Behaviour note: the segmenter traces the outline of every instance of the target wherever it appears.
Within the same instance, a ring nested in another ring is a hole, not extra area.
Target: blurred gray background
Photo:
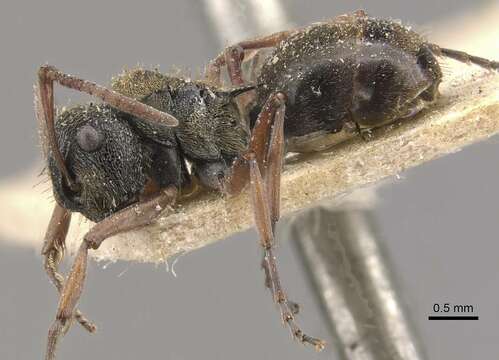
[[[108,265],[91,263],[86,288],[79,307],[100,327],[98,333],[91,336],[75,325],[62,342],[59,352],[60,359],[254,359],[333,359],[334,346],[317,302],[290,244],[282,240],[278,252],[283,281],[291,297],[303,306],[299,321],[308,332],[328,340],[329,349],[320,354],[294,343],[279,321],[278,314],[263,284],[258,245],[255,232],[248,232],[180,257],[175,266],[176,277],[164,267],[120,262]],[[499,191],[499,139],[493,139],[409,171],[380,188],[377,216],[404,301],[430,359],[491,359],[499,354],[499,265],[497,259],[498,245]],[[0,135],[1,176],[11,176],[40,160],[36,125],[32,108],[32,87],[37,67],[44,63],[54,64],[65,70],[104,84],[125,65],[160,65],[163,71],[174,65],[198,71],[222,49],[207,17],[203,2],[197,1],[49,1],[3,1],[0,7],[1,84],[0,101],[3,118]],[[47,330],[55,314],[57,295],[42,269],[42,259],[35,250],[15,246],[6,239],[0,239],[0,359],[41,359],[44,352]],[[356,1],[306,1],[288,0],[282,4],[294,24],[305,24],[361,8],[373,15],[401,19],[411,24],[424,25],[463,11],[472,13],[483,1],[402,1],[388,0],[365,3]],[[473,304],[481,320],[472,322],[428,322],[427,317],[436,303]],[[57,97],[62,105],[83,97],[59,89]]]

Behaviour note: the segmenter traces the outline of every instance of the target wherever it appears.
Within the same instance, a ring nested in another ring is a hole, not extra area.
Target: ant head
[[[84,106],[78,106],[65,111],[60,114],[55,125],[55,130],[58,141],[58,146],[68,172],[77,187],[70,188],[50,151],[48,158],[49,170],[53,185],[56,200],[68,209],[80,212],[92,221],[98,221],[134,201],[144,186],[146,179],[145,171],[149,160],[142,146],[138,136],[127,122],[121,118],[119,113],[108,105],[98,105],[91,104]]]
[[[35,88],[35,109],[37,118],[41,126],[47,149],[48,166],[53,183],[56,200],[67,209],[81,212],[91,220],[98,221],[137,199],[144,186],[146,179],[145,169],[151,161],[142,148],[140,136],[131,129],[134,122],[150,123],[152,127],[167,128],[178,126],[178,120],[169,114],[161,112],[122,94],[110,90],[96,84],[61,72],[51,65],[42,65],[38,72],[38,84]],[[54,82],[73,89],[93,95],[104,101],[105,105],[92,105],[76,107],[62,113],[56,122],[54,111]],[[130,114],[141,120],[129,122],[124,113]]]

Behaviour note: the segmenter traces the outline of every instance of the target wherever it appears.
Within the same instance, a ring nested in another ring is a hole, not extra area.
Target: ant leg
[[[274,123],[271,134],[269,147],[265,161],[264,167],[268,166],[265,171],[264,179],[266,187],[266,191],[269,197],[272,233],[275,233],[275,225],[280,217],[280,187],[281,171],[283,163],[284,153],[284,118],[285,106],[279,106],[275,112],[274,119]],[[274,297],[274,287],[272,283],[271,273],[267,263],[264,258],[262,261],[262,267],[265,273],[265,286],[270,289]],[[288,300],[289,307],[293,315],[299,314],[299,304]],[[280,100],[284,103],[285,98],[281,97]]]
[[[270,143],[269,141],[274,123],[274,116],[278,108],[284,107],[284,94],[278,93],[270,96],[265,103],[258,117],[251,134],[248,150],[236,159],[232,165],[230,174],[224,182],[223,191],[227,194],[237,194],[241,192],[248,182],[249,176],[248,156],[252,154],[257,157],[257,162],[262,165],[267,155]]]
[[[213,60],[207,66],[205,77],[210,83],[216,84],[220,84],[220,79],[221,67],[227,64],[229,75],[232,85],[239,86],[245,85],[241,72],[241,64],[244,60],[246,50],[256,50],[264,48],[273,47],[289,37],[294,31],[282,31],[266,36],[240,42],[232,46],[228,47]]]
[[[258,50],[260,49],[274,47],[301,29],[291,30],[278,32],[268,35],[249,40],[243,41],[228,47],[213,60],[208,65],[205,74],[205,79],[213,84],[220,85],[220,75],[222,66],[227,65],[228,70],[232,85],[239,86],[243,86],[244,82],[241,71],[241,65],[245,57],[245,51],[250,50]],[[363,10],[357,10],[352,13],[338,16],[332,19],[331,22],[351,21],[352,17],[358,20],[362,20],[368,17],[367,13]]]
[[[351,13],[342,14],[335,17],[328,21],[328,22],[335,23],[340,22],[349,23],[353,20],[362,20],[368,18],[368,15],[366,11],[361,9],[359,9]]]
[[[347,121],[344,123],[343,130],[348,133],[358,135],[362,140],[367,142],[371,140],[372,140],[373,134],[372,132],[374,128],[373,127],[367,128],[363,128],[356,122],[352,120],[353,121]]]
[[[264,271],[265,275],[265,279],[264,283],[266,288],[267,288],[272,292],[272,296],[274,297],[270,274],[269,270],[264,259],[262,259],[261,267]],[[290,300],[288,300],[289,306],[293,315],[297,315],[299,313],[300,309],[300,308],[299,304],[294,302]]]
[[[84,237],[84,239],[77,253],[72,267],[70,273],[61,293],[55,320],[49,330],[48,335],[47,347],[45,360],[54,360],[56,348],[59,338],[69,330],[74,310],[80,298],[84,284],[88,259],[88,249],[97,249],[103,241],[111,236],[127,231],[140,228],[153,222],[161,213],[162,209],[174,202],[177,196],[178,191],[174,186],[170,186],[154,197],[146,201],[131,205],[97,223]]]
[[[294,315],[297,309],[295,303],[289,302],[280,282],[277,266],[276,258],[273,251],[274,247],[274,241],[269,203],[269,199],[266,193],[266,188],[255,155],[249,157],[251,184],[251,192],[254,210],[256,226],[260,236],[261,244],[264,250],[264,267],[268,276],[267,280],[270,286],[274,301],[278,304],[283,322],[288,326],[294,338],[304,343],[312,344],[318,352],[323,349],[325,345],[322,340],[308,336],[302,331],[296,323]]]
[[[65,209],[56,203],[44,240],[44,244],[42,250],[42,254],[44,257],[44,267],[49,278],[52,283],[57,289],[59,293],[62,291],[64,283],[64,278],[58,271],[58,265],[63,259],[65,247],[65,240],[71,219],[71,212]],[[92,333],[96,331],[96,326],[83,316],[81,312],[76,308],[74,315],[78,322],[88,331]]]
[[[358,9],[352,13],[354,17],[359,18],[367,18],[368,16],[367,12],[366,11],[362,9]]]
[[[280,199],[279,195],[280,179],[284,149],[284,131],[285,97],[284,93],[276,93],[269,97],[260,114],[253,130],[249,148],[234,165],[232,174],[227,187],[233,190],[242,190],[241,184],[245,184],[249,175],[251,186],[251,196],[254,210],[255,222],[264,252],[262,266],[265,272],[265,284],[270,290],[274,301],[278,304],[282,319],[289,328],[294,338],[306,343],[314,345],[318,351],[323,349],[324,341],[305,335],[295,322],[294,315],[299,311],[296,303],[289,301],[281,285],[277,269],[277,265],[273,250],[275,246],[274,235],[275,224],[279,217],[279,209]],[[263,176],[259,169],[263,168]]]
[[[242,86],[245,84],[242,73],[242,64],[244,60],[245,54],[245,49],[238,44],[238,45],[231,46],[225,49],[224,54],[225,58],[225,62],[229,76],[232,85],[238,87]]]
[[[245,57],[245,51],[274,47],[281,42],[285,40],[301,29],[297,29],[278,32],[268,35],[249,40],[243,41],[228,47],[213,60],[208,65],[205,74],[206,80],[213,84],[220,85],[220,79],[221,67],[227,64],[229,75],[231,79],[232,85],[240,86],[245,85],[241,75],[241,71],[240,67]],[[367,13],[363,10],[357,10],[350,14],[346,14],[335,17],[329,22],[350,22],[352,17],[358,20],[362,20],[368,17]]]
[[[284,108],[285,99],[284,96],[275,94],[275,98],[270,98],[265,105],[254,128],[251,141],[251,151],[257,155],[261,166],[269,165],[265,170],[265,178],[266,193],[270,195],[269,206],[272,232],[275,233],[275,225],[279,218],[280,206],[280,180],[282,161],[284,154],[284,138],[283,127],[285,106]],[[274,288],[272,285],[271,274],[266,262],[263,258],[261,266],[265,273],[265,286],[271,291],[274,299]],[[258,139],[268,139],[270,138],[268,145],[262,142],[258,142]],[[297,314],[298,305],[293,302],[294,314]],[[274,118],[274,124],[270,123]],[[273,110],[277,105],[277,110]]]
[[[455,60],[469,64],[471,63],[490,70],[499,70],[499,62],[471,55],[465,52],[446,48],[442,48],[437,45],[433,44],[429,44],[433,52],[438,56],[442,56],[454,59]]]
[[[95,83],[85,80],[76,77],[62,72],[50,65],[42,65],[39,69],[38,74],[40,86],[42,94],[42,102],[44,99],[43,93],[46,88],[52,88],[54,81],[65,87],[89,94],[98,98],[104,102],[119,110],[140,118],[152,121],[169,126],[178,126],[178,120],[170,114],[162,112],[152,107]]]
[[[251,62],[249,78],[250,83],[255,84],[257,80],[258,74],[258,70],[260,63],[260,53],[257,52],[257,53],[252,57]]]
[[[272,231],[275,232],[275,225],[280,217],[280,195],[281,173],[283,164],[285,143],[284,134],[285,104],[286,99],[283,93],[277,93],[275,96],[278,106],[274,113],[273,119],[274,119],[267,152],[263,162],[264,176],[263,174],[266,187],[266,191],[269,198]]]

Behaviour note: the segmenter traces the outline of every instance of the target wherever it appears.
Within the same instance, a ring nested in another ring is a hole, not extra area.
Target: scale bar
[[[428,320],[479,320],[479,316],[428,316]]]

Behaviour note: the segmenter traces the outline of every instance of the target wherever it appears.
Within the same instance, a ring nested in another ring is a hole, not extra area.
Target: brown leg
[[[36,114],[44,116],[42,120],[47,126],[47,132],[50,149],[59,169],[64,176],[72,190],[77,190],[77,187],[70,175],[66,167],[58,146],[54,126],[55,119],[54,102],[54,92],[53,85],[54,81],[63,86],[95,96],[111,106],[140,118],[164,124],[166,126],[174,126],[178,125],[178,120],[171,115],[161,112],[134,99],[125,96],[89,81],[84,80],[61,72],[53,66],[45,65],[40,67],[38,74],[38,92],[36,102],[41,104],[43,110]]]
[[[368,15],[364,10],[360,9],[350,13],[343,14],[335,17],[330,20],[328,21],[330,22],[335,23],[342,22],[349,23],[353,20],[351,19],[358,20],[362,20],[368,18]]]
[[[58,271],[58,266],[64,256],[65,244],[65,240],[70,223],[71,217],[71,212],[56,203],[45,237],[42,250],[42,254],[45,258],[44,263],[44,267],[48,276],[52,283],[60,293],[62,291],[64,283],[64,278]],[[88,331],[92,333],[96,331],[96,326],[83,316],[81,312],[77,309],[74,314],[75,317],[80,324]]]
[[[234,86],[239,87],[244,86],[245,82],[242,75],[242,70],[241,66],[244,60],[245,51],[240,45],[237,45],[226,48],[225,53],[225,62],[231,83]]]
[[[251,61],[250,74],[249,79],[250,83],[255,84],[257,80],[258,74],[258,70],[260,66],[260,58],[261,54],[257,52],[252,58]]]
[[[269,199],[266,193],[266,188],[260,172],[256,157],[252,156],[249,160],[251,180],[252,198],[255,216],[255,223],[260,236],[261,244],[264,250],[263,266],[267,277],[266,281],[270,286],[274,301],[278,304],[282,320],[289,328],[294,338],[304,343],[312,344],[318,352],[323,349],[325,344],[322,340],[308,336],[302,331],[296,323],[294,315],[297,311],[297,305],[293,302],[288,301],[286,294],[281,285],[277,267],[277,262],[274,253],[274,241],[270,209],[269,204]]]
[[[220,77],[221,67],[227,64],[230,79],[233,85],[238,86],[244,85],[241,72],[241,64],[244,60],[245,51],[273,47],[290,36],[294,32],[290,31],[283,31],[280,32],[250,40],[244,41],[232,46],[228,47],[212,61],[211,61],[207,67],[205,76],[208,81],[214,84],[220,85]]]
[[[88,249],[97,249],[104,240],[109,237],[126,231],[139,228],[147,225],[154,221],[164,208],[175,201],[178,190],[172,186],[163,190],[160,194],[153,198],[130,206],[112,215],[98,223],[86,234],[76,256],[71,270],[68,279],[64,285],[59,302],[55,320],[49,330],[46,354],[45,360],[54,360],[56,347],[60,337],[66,333],[70,326],[73,313],[77,303],[82,293],[86,272],[88,253]]]
[[[280,199],[279,195],[280,179],[284,149],[284,135],[285,95],[280,92],[269,97],[260,114],[253,130],[249,149],[235,165],[236,167],[229,181],[234,181],[237,186],[227,185],[232,189],[238,188],[242,189],[241,185],[247,177],[244,168],[249,169],[251,188],[251,195],[253,206],[256,226],[264,252],[262,266],[265,272],[265,284],[270,289],[274,301],[278,304],[283,320],[289,328],[294,338],[306,343],[314,345],[317,350],[322,350],[324,346],[324,341],[305,335],[295,322],[294,316],[298,311],[298,305],[288,300],[286,295],[281,285],[277,268],[277,263],[273,251],[275,245],[274,234],[274,226],[279,217],[279,207]],[[263,169],[263,178],[259,169]]]
[[[224,192],[228,194],[239,194],[248,182],[249,174],[248,157],[250,153],[255,155],[258,163],[263,165],[264,160],[267,156],[270,143],[271,133],[274,122],[274,117],[277,110],[284,105],[285,96],[281,93],[271,95],[264,105],[259,115],[251,134],[250,142],[248,150],[237,159],[232,166],[230,177],[225,181],[224,188]]]
[[[264,259],[262,259],[261,267],[264,271],[265,275],[265,279],[264,283],[266,288],[267,288],[271,291],[273,291],[270,275],[269,268],[268,270],[267,265]],[[298,314],[300,309],[299,304],[296,303],[289,300],[288,301],[293,314],[294,315]],[[272,296],[274,296],[273,294],[272,292]]]
[[[285,98],[283,94],[278,94],[276,95],[279,106],[276,110],[274,116],[274,122],[269,142],[270,142],[264,163],[264,179],[266,186],[266,191],[269,197],[271,222],[273,233],[275,230],[275,225],[280,217],[280,194],[281,174],[283,163],[285,143],[284,134],[285,105]]]
[[[444,56],[462,62],[470,64],[471,63],[475,64],[486,69],[493,70],[499,70],[499,62],[471,55],[465,52],[446,48],[442,48],[434,44],[430,44],[429,46],[433,53],[437,56]]]
[[[241,65],[244,60],[246,51],[274,47],[281,42],[285,40],[291,35],[303,29],[297,29],[279,32],[249,40],[243,41],[228,47],[213,60],[208,64],[205,74],[205,78],[212,84],[220,85],[220,75],[222,66],[227,65],[229,75],[232,85],[241,86],[245,84],[242,78]],[[331,22],[344,21],[348,21],[352,18],[361,20],[367,18],[367,13],[363,10],[357,10],[350,14],[341,15],[332,19]]]

